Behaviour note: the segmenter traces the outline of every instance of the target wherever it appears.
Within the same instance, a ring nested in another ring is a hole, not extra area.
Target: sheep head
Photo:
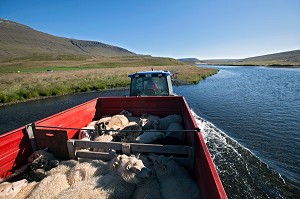
[[[152,170],[148,168],[143,164],[142,160],[139,159],[135,156],[119,155],[113,159],[112,162],[112,167],[111,167],[115,172],[118,175],[125,181],[129,183],[132,183],[137,184],[141,183],[152,175]]]

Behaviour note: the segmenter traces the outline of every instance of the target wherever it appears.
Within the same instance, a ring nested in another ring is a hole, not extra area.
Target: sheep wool
[[[173,114],[172,114],[158,120],[158,124],[157,129],[160,130],[167,130],[170,125],[170,124],[175,123],[183,124],[183,120],[181,115]]]
[[[54,198],[62,191],[70,187],[70,185],[69,185],[65,174],[58,173],[47,177],[40,182],[32,192],[29,197],[28,199],[50,199]]]
[[[25,187],[14,197],[12,198],[15,199],[27,199],[31,193],[36,187],[38,184],[39,183],[34,181],[30,183]]]
[[[95,176],[102,175],[106,174],[108,171],[108,167],[107,163],[100,160],[88,160],[86,161],[76,165],[76,166],[72,168],[66,173],[68,182],[71,185],[77,183],[81,181],[86,181],[90,179]]]
[[[188,199],[189,198],[200,198],[200,193],[198,187],[196,183],[192,178],[186,169],[177,164],[172,157],[158,156],[153,154],[149,156],[153,161],[156,174],[160,184],[162,197],[165,198],[179,199],[184,198]]]
[[[136,141],[138,142],[147,144],[154,143],[155,141],[163,139],[165,136],[165,134],[161,132],[146,132],[148,131],[145,132],[138,137],[137,137]]]
[[[23,188],[27,186],[28,183],[27,180],[23,179],[16,182],[4,182],[0,184],[0,199],[7,199],[12,198],[20,192]]]

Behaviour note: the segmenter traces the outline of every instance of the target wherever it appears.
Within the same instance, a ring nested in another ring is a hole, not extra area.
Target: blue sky
[[[139,54],[149,54],[154,56],[180,58],[187,57],[195,57],[201,59],[228,58],[242,58],[292,50],[300,49],[300,0],[180,0],[105,0],[65,0],[0,0],[0,17],[21,23],[43,32],[58,36],[78,39],[98,41],[122,47]]]

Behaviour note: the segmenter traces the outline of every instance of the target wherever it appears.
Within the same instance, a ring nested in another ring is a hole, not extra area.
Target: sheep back
[[[62,191],[70,187],[69,186],[66,176],[66,175],[59,173],[56,174],[52,175],[47,177],[40,182],[32,192],[29,197],[28,199],[46,199],[44,198],[50,199],[54,198]]]

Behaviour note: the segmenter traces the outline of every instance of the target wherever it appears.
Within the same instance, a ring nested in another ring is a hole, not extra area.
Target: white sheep
[[[173,144],[187,144],[187,137],[186,132],[180,130],[185,130],[185,128],[179,123],[171,123],[167,129],[167,132],[165,132],[166,137],[164,138],[167,140],[169,140],[173,142]]]
[[[156,130],[152,129],[149,130],[151,131],[146,131],[137,137],[136,140],[137,142],[142,143],[148,144],[152,143],[156,143],[156,142],[165,138],[165,134],[161,132],[157,132]]]
[[[132,199],[141,199],[139,198],[147,199],[145,198],[152,199],[161,199],[162,197],[160,191],[160,186],[157,177],[154,175],[153,175],[147,179],[144,183],[137,184],[136,188],[132,197]],[[152,169],[153,171],[153,167],[146,157],[141,155],[140,158],[143,162],[143,163],[146,167]]]
[[[123,127],[128,125],[129,123],[129,121],[126,116],[122,115],[116,115],[112,116],[110,121],[108,123],[107,121],[106,127],[107,125],[108,129],[114,129],[123,128]]]
[[[160,186],[158,180],[156,176],[152,176],[144,182],[137,185],[133,195],[132,198],[133,199],[139,199],[143,198],[154,199],[162,199],[162,196],[160,192]]]
[[[96,124],[95,128],[98,133],[98,135],[107,134],[114,135],[116,134],[116,130],[120,130],[122,129],[129,124],[129,121],[126,116],[122,115],[115,115],[110,118],[110,119],[105,122],[101,122]],[[113,131],[108,131],[111,130]]]
[[[28,183],[27,180],[24,179],[16,182],[2,182],[0,185],[0,199],[7,199],[12,198],[20,192],[23,188],[27,186]]]
[[[151,176],[151,170],[145,167],[142,161],[136,157],[123,155],[118,155],[107,163],[108,172],[104,175],[94,175],[94,177],[78,182],[74,184],[69,188],[59,194],[56,198],[71,198],[75,195],[77,195],[81,198],[91,198],[90,195],[95,196],[95,195],[99,198],[131,198],[133,194],[136,185],[143,182]],[[89,192],[91,189],[91,193],[87,193],[84,192],[88,191]]]
[[[21,191],[20,192],[19,191],[17,195],[12,198],[15,199],[27,199],[33,190],[37,187],[38,183],[38,182],[33,181],[33,182],[27,184],[27,186],[23,187]]]
[[[152,122],[152,124],[155,129],[162,130],[167,130],[169,126],[173,123],[176,123],[183,124],[183,120],[181,115],[173,114],[171,115],[169,115],[163,118],[161,118],[158,120]]]
[[[101,160],[88,160],[88,159],[78,164],[70,169],[66,174],[68,182],[71,185],[81,181],[86,181],[90,179],[95,176],[103,175],[107,173],[108,173],[108,163]]]
[[[173,157],[158,156],[151,153],[150,157],[153,161],[154,167],[155,172],[160,184],[162,197],[165,198],[179,199],[184,198],[200,198],[200,193],[198,187],[196,183],[188,172],[185,168],[179,165],[174,161]]]
[[[79,162],[75,160],[69,160],[65,161],[61,161],[59,165],[57,167],[53,168],[45,174],[48,176],[53,175],[57,173],[66,174],[70,169],[74,167],[78,164],[79,164]]]
[[[78,164],[78,161],[72,160],[68,160],[70,161],[62,161],[57,167],[52,169],[46,173],[46,178],[45,178],[40,182],[36,182],[34,181],[30,183],[21,190],[13,199],[27,199],[28,197],[33,198],[48,198],[49,193],[51,196],[54,191],[57,192],[63,189],[68,187],[68,185],[64,182],[66,182],[66,178],[64,174],[68,172],[70,168]],[[56,189],[55,185],[57,182],[62,183],[62,189],[53,190],[51,189]],[[47,192],[40,194],[40,192],[43,192],[44,188],[44,187],[48,187],[45,190]]]
[[[98,184],[98,179],[99,178],[95,177],[87,181],[82,181],[75,184],[74,184],[67,189],[59,193],[59,195],[55,198],[60,199],[68,199],[72,198],[85,199],[105,199],[109,198],[110,194],[108,191],[105,191],[101,189],[97,188]]]
[[[105,123],[108,122],[113,118],[110,116],[102,116],[104,117],[100,118],[101,119],[96,122],[99,123],[103,123],[101,122]]]
[[[43,179],[33,190],[28,198],[29,199],[50,199],[54,198],[62,191],[70,187],[70,186],[68,183],[67,178],[65,174],[57,173],[53,175],[51,175]]]

